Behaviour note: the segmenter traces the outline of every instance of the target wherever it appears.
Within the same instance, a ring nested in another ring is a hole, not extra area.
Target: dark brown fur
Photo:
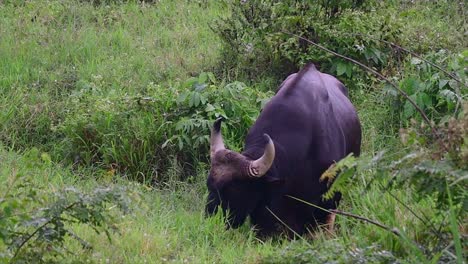
[[[226,150],[217,154],[212,160],[210,174],[207,181],[209,195],[206,210],[208,214],[213,214],[220,204],[224,212],[231,211],[228,218],[230,226],[236,227],[242,224],[248,216],[261,235],[279,233],[277,217],[296,233],[301,234],[309,227],[326,222],[329,217],[327,213],[293,199],[289,196],[301,199],[327,209],[335,209],[342,195],[337,193],[333,199],[323,201],[322,196],[329,188],[326,183],[319,181],[320,176],[330,165],[351,153],[360,155],[361,133],[360,123],[356,111],[347,96],[347,91],[343,84],[330,75],[319,72],[314,65],[310,64],[297,73],[290,75],[283,83],[277,93],[265,107],[247,135],[243,155]],[[268,134],[274,142],[276,153],[273,165],[262,178],[244,177],[247,162],[257,159],[263,154],[266,142],[264,133]],[[276,216],[271,214],[270,209]]]

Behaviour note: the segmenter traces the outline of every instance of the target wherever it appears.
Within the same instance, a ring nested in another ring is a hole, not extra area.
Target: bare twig
[[[336,209],[331,209],[333,210],[328,210],[332,213],[335,213],[341,215],[350,217],[369,223],[374,225],[391,232],[397,236],[399,236],[400,238],[401,234],[400,231],[395,227],[392,228],[374,220],[361,216],[350,213]]]
[[[350,217],[369,223],[377,226],[391,232],[397,236],[401,236],[401,234],[398,229],[394,227],[394,228],[389,227],[374,220],[369,219],[361,216],[346,212],[340,210],[334,209],[329,210],[319,206],[298,198],[292,196],[286,195],[286,196],[306,204],[326,212],[330,213],[334,213]]]
[[[93,248],[91,244],[84,240],[73,232],[71,231],[67,231],[68,234],[79,242],[83,248],[84,249],[89,250]]]
[[[302,236],[300,235],[290,227],[282,220],[273,212],[267,207],[265,207],[274,217],[290,231],[296,236],[300,238],[302,238]],[[310,246],[311,246],[305,239],[304,241]]]
[[[374,220],[361,216],[347,212],[336,209],[333,209],[329,210],[311,203],[301,199],[289,195],[285,195],[288,197],[296,200],[316,208],[329,213],[333,213],[349,217],[368,223],[372,224],[390,232],[402,239],[405,240],[417,248],[421,247],[414,241],[408,238],[403,234],[400,232],[398,228],[394,227],[393,228],[385,225],[375,220]]]
[[[417,214],[406,204],[404,203],[398,198],[390,191],[387,188],[387,193],[399,203],[404,207],[412,214],[424,224],[424,225],[429,226],[429,227],[431,230],[436,236],[440,236],[440,233],[436,228],[429,218],[422,212],[421,211],[422,217]],[[381,186],[383,188],[384,188],[382,184]]]
[[[15,259],[24,245],[30,240],[40,231],[54,220],[60,217],[61,216],[54,216],[48,220],[40,226],[32,233],[26,237],[27,238],[23,240],[16,250],[14,255],[12,259]],[[77,204],[79,203],[77,202],[75,202],[65,207],[63,211],[66,211],[70,209]]]
[[[456,81],[460,84],[464,86],[466,86],[463,82],[454,75],[446,70],[444,69],[440,66],[428,60],[427,60],[418,54],[414,52],[395,43],[381,39],[368,35],[360,33],[354,34],[349,33],[345,33],[345,34],[350,35],[367,37],[367,38],[385,43],[396,48],[404,51],[412,55],[413,56],[418,58],[436,68],[447,75],[451,78]]]
[[[299,35],[285,31],[281,31],[284,33],[296,37],[309,43],[323,50],[336,56],[351,62],[361,67],[375,75],[389,84],[408,100],[413,106],[420,114],[423,119],[428,125],[431,129],[432,133],[436,139],[439,138],[439,134],[438,134],[436,129],[433,125],[430,120],[424,112],[416,103],[413,99],[411,99],[407,93],[402,90],[396,85],[387,78],[380,73],[374,70],[360,62],[348,57],[335,52],[326,48],[325,47]]]

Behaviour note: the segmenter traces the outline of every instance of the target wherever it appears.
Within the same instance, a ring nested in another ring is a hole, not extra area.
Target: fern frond
[[[320,176],[320,181],[326,181],[328,186],[330,187],[328,191],[324,194],[322,196],[323,199],[331,199],[337,191],[342,191],[346,189],[346,184],[348,180],[354,173],[356,169],[356,159],[352,153],[347,156],[336,163],[334,163]]]

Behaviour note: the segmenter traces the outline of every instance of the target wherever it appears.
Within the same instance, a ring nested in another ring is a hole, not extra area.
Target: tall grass
[[[87,227],[79,225],[72,227],[73,232],[94,246],[92,250],[83,249],[80,243],[70,239],[66,244],[66,249],[74,253],[65,261],[70,263],[89,261],[93,263],[109,262],[114,263],[164,263],[169,262],[186,263],[322,263],[327,260],[345,263],[364,261],[388,262],[400,260],[409,263],[420,263],[425,260],[424,255],[408,241],[394,236],[391,232],[347,218],[337,216],[338,229],[335,234],[316,233],[313,240],[308,237],[295,241],[279,238],[262,241],[256,239],[253,231],[247,224],[236,230],[226,230],[221,213],[211,218],[204,218],[205,184],[205,166],[200,166],[191,183],[174,181],[166,187],[153,188],[124,180],[116,180],[106,177],[107,172],[97,172],[86,169],[71,173],[69,169],[43,159],[42,152],[35,150],[20,155],[2,148],[0,152],[0,161],[3,165],[0,172],[0,181],[9,182],[14,172],[32,181],[41,194],[59,192],[71,184],[77,185],[84,191],[92,189],[102,184],[108,186],[125,185],[132,200],[131,214],[121,215],[109,242],[105,234],[97,234]],[[424,241],[427,230],[426,226],[407,211],[404,205],[408,205],[417,213],[423,212],[429,218],[435,217],[435,209],[429,200],[415,202],[412,195],[408,195],[407,190],[391,190],[392,194],[398,197],[402,203],[399,203],[381,188],[383,182],[379,180],[366,191],[365,187],[369,180],[370,174],[357,179],[358,183],[352,186],[350,197],[346,197],[340,209],[362,215],[397,228],[409,238]],[[1,185],[0,189],[2,193],[8,185]],[[0,243],[0,252],[6,248]],[[112,206],[107,210],[117,212]]]
[[[131,1],[125,4],[95,5],[91,3],[71,1],[28,1],[0,5],[0,80],[2,114],[0,122],[2,126],[1,135],[3,141],[21,147],[26,147],[35,144],[56,143],[49,135],[55,132],[51,129],[65,118],[72,103],[67,101],[68,97],[78,91],[90,88],[93,84],[105,94],[120,91],[127,93],[143,92],[150,83],[170,83],[180,81],[214,67],[219,56],[220,43],[208,27],[212,19],[222,13],[222,8],[215,3],[209,4],[209,8],[205,8],[197,3],[189,1],[164,1],[149,5],[144,5]]]

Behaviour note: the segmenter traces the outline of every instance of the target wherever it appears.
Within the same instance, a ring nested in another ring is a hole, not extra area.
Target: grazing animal
[[[327,209],[335,209],[341,197],[339,192],[331,199],[323,201],[322,196],[328,189],[327,183],[319,180],[322,173],[334,163],[351,153],[356,156],[360,155],[361,133],[360,123],[355,109],[348,98],[347,88],[333,76],[319,72],[313,64],[309,64],[299,72],[291,75],[282,83],[277,93],[266,105],[246,137],[244,151],[239,153],[226,149],[220,132],[221,119],[216,120],[211,132],[210,149],[211,167],[207,181],[209,193],[206,208],[207,215],[214,214],[220,204],[226,216],[229,226],[235,228],[243,224],[248,215],[260,236],[269,236],[287,228],[289,235],[302,234],[310,227],[315,227],[319,224],[333,224],[334,216],[291,197],[300,199]]]

